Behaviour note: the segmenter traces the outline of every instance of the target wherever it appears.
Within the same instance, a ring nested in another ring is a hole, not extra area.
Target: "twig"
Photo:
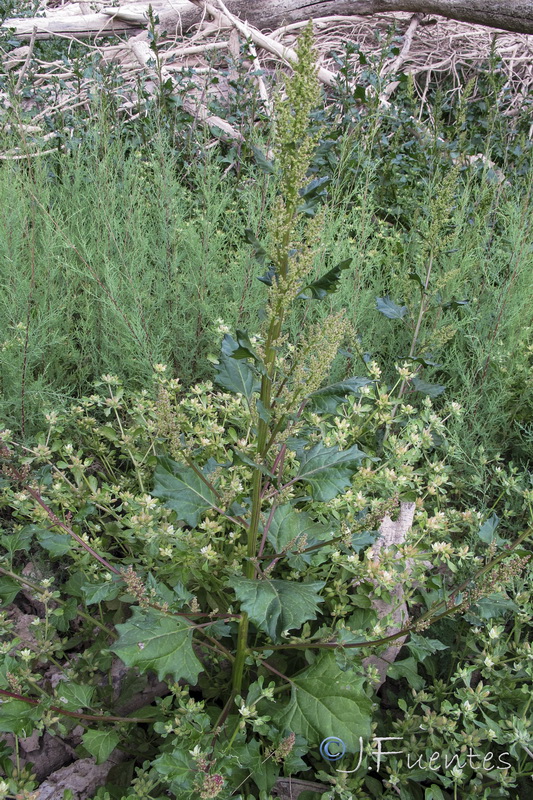
[[[424,15],[416,12],[412,17],[408,28],[405,34],[404,41],[401,51],[393,62],[382,69],[381,75],[397,73],[399,69],[407,59],[409,53],[412,45],[415,33]],[[381,104],[387,104],[391,95],[398,85],[399,81],[390,83],[380,95],[379,100]]]
[[[37,27],[33,27],[32,33],[27,54],[26,59],[21,70],[14,90],[16,95],[19,91],[30,63],[36,39]]]
[[[51,706],[50,710],[61,715],[77,719],[98,722],[145,723],[154,723],[156,719],[145,718],[127,717],[95,715],[69,711],[59,707]],[[33,698],[29,698],[20,694],[0,689],[0,695],[18,700],[33,705],[39,705],[39,701]]]
[[[58,148],[53,148],[47,150],[24,153],[24,154],[19,153],[17,154],[0,154],[0,160],[7,160],[14,161],[46,155],[52,153],[58,152]],[[60,149],[65,149],[62,145]]]
[[[244,141],[244,137],[229,123],[216,115],[211,115],[208,110],[204,105],[196,104],[183,96],[182,103],[185,111],[210,126],[218,128],[231,139],[237,141]],[[147,42],[143,41],[130,42],[130,46],[132,51],[141,65],[147,67],[149,62],[153,59],[153,54]],[[162,66],[160,71],[162,81],[170,80],[174,89],[178,88],[176,82],[166,67]]]

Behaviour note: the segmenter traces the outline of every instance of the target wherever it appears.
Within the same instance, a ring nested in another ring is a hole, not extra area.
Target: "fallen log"
[[[403,12],[437,15],[450,19],[521,33],[533,34],[533,0],[471,0],[467,3],[462,0],[316,0],[311,4],[306,0],[227,0],[227,8],[232,14],[264,31],[313,18],[335,15],[366,16],[380,13]],[[37,27],[37,39],[60,35],[81,38],[123,34],[138,30],[149,6],[148,2],[126,3],[116,9],[106,8],[97,13],[83,14],[79,4],[49,10],[44,17],[6,19],[3,26],[11,28],[14,36],[23,39],[30,38],[33,28]],[[155,0],[152,4],[155,13],[159,15],[161,28],[181,35],[203,20],[208,12],[202,0]]]

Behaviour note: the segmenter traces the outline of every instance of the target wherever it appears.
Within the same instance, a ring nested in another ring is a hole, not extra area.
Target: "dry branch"
[[[313,21],[320,66],[319,76],[328,88],[334,84],[337,67],[336,55],[345,52],[347,43],[354,42],[372,63],[379,65],[384,47],[393,44],[399,48],[398,56],[387,61],[380,72],[380,101],[386,104],[399,83],[394,78],[399,71],[422,77],[413,83],[419,98],[419,115],[426,109],[426,91],[441,74],[452,76],[451,93],[460,93],[466,81],[483,70],[491,56],[501,60],[500,70],[507,78],[507,98],[503,113],[511,117],[521,113],[533,86],[533,36],[496,32],[489,28],[404,13],[368,16],[330,15]],[[215,89],[206,82],[205,75],[229,66],[225,51],[231,52],[234,61],[238,51],[237,36],[247,40],[254,70],[274,75],[276,64],[291,65],[296,58],[294,47],[298,33],[308,20],[290,21],[291,14],[286,14],[286,24],[266,34],[250,23],[258,7],[265,11],[263,0],[250,6],[247,23],[233,12],[244,5],[236,0],[153,0],[154,12],[159,15],[157,60],[164,68],[165,81],[171,77],[174,92],[181,95],[185,111],[219,129],[221,137],[236,141],[242,140],[241,134],[219,116],[210,116],[205,99],[215,93],[223,104],[232,90],[222,78]],[[35,121],[62,109],[70,111],[88,103],[94,80],[74,81],[74,66],[70,74],[68,62],[36,60],[27,45],[5,55],[4,68],[17,72],[18,87],[32,80],[39,86],[54,85],[61,77],[61,91],[50,108],[43,108],[43,100],[22,100],[22,109],[33,109]],[[120,111],[131,118],[138,103],[137,80],[144,73],[151,76],[146,88],[152,92],[158,77],[150,65],[156,54],[148,49],[148,33],[144,29],[132,38],[112,43],[84,43],[88,50],[99,54],[103,63],[120,65],[122,84],[117,90]],[[35,39],[43,36],[43,25],[58,30],[63,22],[77,31],[61,36],[78,41],[81,29],[109,33],[108,25],[126,26],[119,30],[129,33],[140,30],[118,16],[143,20],[148,3],[139,1],[112,8],[103,0],[99,13],[84,14],[86,5],[67,3],[61,7],[48,10],[45,18],[16,20],[29,33],[36,26]],[[358,83],[362,68],[358,53],[348,56],[349,83]],[[258,76],[256,80],[265,110],[269,113],[269,81]],[[178,74],[189,69],[197,89],[180,90]],[[281,0],[271,0],[270,10],[279,14]],[[332,8],[334,3],[317,2],[312,9]],[[286,7],[296,8],[293,0],[283,0]],[[3,155],[11,158],[22,154],[10,152]],[[221,38],[221,32],[229,30],[234,32]],[[191,21],[197,21],[192,34]],[[184,41],[181,34],[190,31]],[[91,24],[97,16],[99,25]],[[475,90],[470,100],[477,99]]]
[[[270,30],[285,25],[315,17],[338,15],[366,16],[384,13],[403,12],[436,15],[468,23],[522,33],[533,33],[533,0],[454,0],[316,0],[311,4],[306,0],[227,0],[226,5],[231,13],[261,30]],[[36,24],[39,38],[55,33],[75,33],[79,36],[91,36],[132,30],[149,7],[147,2],[133,2],[120,7],[120,13],[131,15],[135,22],[127,22],[118,18],[116,10],[112,19],[104,13],[80,14],[80,4],[76,4],[77,26],[72,28],[76,21],[67,18],[69,6],[49,10],[46,17],[23,20],[11,18],[4,24],[14,28],[16,36],[28,38]],[[184,32],[201,22],[201,12],[196,3],[188,0],[154,0],[152,6],[166,28]]]
[[[229,139],[236,141],[243,141],[243,136],[234,127],[220,117],[210,114],[207,108],[202,104],[183,98],[182,103],[183,107],[188,113],[212,127],[220,129]],[[131,40],[130,45],[131,49],[140,64],[154,72],[148,65],[154,60],[154,55],[147,42],[137,40],[135,41]],[[160,70],[161,79],[165,82],[169,79],[174,89],[178,89],[177,85],[173,77],[166,67],[162,66]]]
[[[224,16],[245,36],[249,35],[252,39],[252,41],[267,51],[279,57],[287,63],[297,63],[298,60],[296,52],[291,48],[281,45],[270,37],[248,24],[247,26],[239,19],[228,11],[222,0],[215,0],[222,10]],[[334,86],[336,82],[336,74],[322,67],[317,71],[317,77],[324,83],[330,86]],[[217,13],[218,9],[205,1],[205,8],[211,13]]]

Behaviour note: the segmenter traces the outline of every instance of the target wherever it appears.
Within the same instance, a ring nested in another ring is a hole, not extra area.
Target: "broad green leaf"
[[[179,517],[192,527],[196,526],[202,515],[216,504],[216,495],[197,474],[192,468],[181,465],[166,457],[160,457],[154,473],[154,487],[152,494],[156,497],[161,498],[166,506],[176,511]]]
[[[359,531],[353,535],[350,545],[358,554],[362,549],[374,544],[379,535],[379,531]]]
[[[511,612],[515,614],[520,611],[519,607],[506,594],[494,594],[480,599],[473,607],[474,612],[482,619],[487,620],[500,618]]]
[[[42,716],[43,712],[39,706],[28,703],[18,700],[8,700],[0,703],[0,732],[11,733],[24,738],[30,736],[34,730],[35,724]]]
[[[249,399],[259,387],[255,372],[250,364],[245,359],[244,348],[227,333],[223,340],[220,359],[216,369],[215,381],[224,388],[235,393],[243,394]]]
[[[81,708],[90,708],[95,687],[86,684],[84,685],[61,681],[56,688],[56,692],[58,700],[57,705],[71,711],[76,711]]]
[[[230,448],[233,455],[233,464],[244,464],[251,467],[254,469],[258,469],[262,474],[271,479],[276,479],[275,475],[263,465],[257,463],[252,459],[244,453],[241,452],[234,448]]]
[[[153,762],[153,766],[158,774],[170,783],[171,790],[179,797],[180,790],[191,788],[193,780],[197,774],[197,767],[189,754],[179,750],[175,750],[171,753],[163,753]]]
[[[417,273],[413,271],[408,273],[408,278],[413,281],[417,283],[422,290],[422,291],[426,291],[425,290],[424,284],[418,273]]]
[[[119,743],[121,737],[112,729],[104,730],[87,730],[83,735],[82,740],[84,746],[95,759],[97,764],[105,762],[109,756]]]
[[[176,681],[183,679],[195,686],[202,665],[195,655],[192,646],[192,628],[182,617],[173,617],[154,610],[145,611],[134,607],[132,616],[126,623],[115,625],[120,635],[118,640],[110,649],[129,667],[137,666],[143,672],[153,669],[158,675],[159,679],[163,680],[169,675]]]
[[[442,304],[442,308],[446,310],[450,309],[452,310],[456,310],[461,307],[469,304],[470,300],[459,300],[453,299],[450,301]]]
[[[433,783],[430,787],[425,788],[424,800],[445,800],[445,796],[439,786]]]
[[[275,510],[267,535],[267,540],[272,546],[275,553],[285,552],[294,553],[287,560],[292,569],[301,569],[311,561],[311,554],[300,554],[296,552],[300,546],[310,547],[321,542],[328,542],[336,532],[332,527],[316,522],[305,512],[298,512],[289,504],[284,504]]]
[[[276,168],[274,164],[271,160],[267,159],[264,153],[260,149],[255,146],[251,147],[257,165],[264,173],[269,174],[276,174]]]
[[[254,247],[254,256],[259,263],[264,264],[266,259],[267,253],[265,249],[257,238],[254,233],[251,229],[245,229],[244,240],[250,244]]]
[[[15,598],[18,594],[21,588],[21,584],[9,577],[10,576],[0,575],[0,599],[4,605],[9,605]]]
[[[253,348],[253,346],[246,331],[244,331],[237,329],[236,336],[237,348],[230,350],[232,351],[227,354],[236,359],[250,358],[257,360],[258,357]]]
[[[244,745],[242,749],[247,751],[242,761],[260,791],[268,794],[276,782],[278,775],[278,769],[276,764],[272,758],[266,759],[260,742],[256,739],[253,739]]]
[[[111,441],[116,442],[119,440],[118,433],[114,428],[110,426],[105,425],[98,428],[98,434],[102,435]]]
[[[325,187],[331,183],[331,176],[327,175],[312,180],[307,186],[299,190],[299,194],[302,199],[307,199],[315,197],[318,195],[324,194]]]
[[[448,649],[448,646],[436,639],[432,639],[413,633],[410,636],[407,646],[411,653],[419,662],[423,662],[428,656],[438,651]]]
[[[0,661],[0,688],[8,690],[11,690],[11,686],[7,676],[11,673],[15,673],[18,668],[18,663],[17,659],[9,655],[3,655]]]
[[[352,475],[360,465],[361,459],[369,457],[355,445],[344,451],[340,451],[337,447],[327,448],[322,443],[318,443],[310,450],[304,452],[298,472],[298,478],[312,486],[314,499],[319,501],[326,502],[332,499],[350,484]]]
[[[67,534],[62,534],[52,531],[43,531],[37,535],[37,539],[40,545],[53,556],[60,556],[66,554],[71,548],[73,539]]]
[[[411,383],[415,390],[420,392],[428,396],[433,397],[437,397],[445,391],[446,387],[442,385],[427,383],[416,377],[411,379]]]
[[[395,661],[388,667],[387,674],[390,678],[397,680],[401,678],[405,678],[411,687],[417,691],[422,689],[425,685],[425,680],[417,673],[417,663],[414,657],[409,657],[399,661]]]
[[[102,583],[94,585],[92,584],[84,584],[81,588],[84,595],[86,604],[89,605],[98,603],[104,601],[112,600],[116,598],[124,587],[113,581],[106,581]]]
[[[11,555],[17,551],[28,551],[30,547],[32,539],[35,534],[43,531],[43,529],[36,525],[27,525],[19,530],[11,533],[3,534],[1,537],[2,544]]]
[[[270,265],[266,273],[262,276],[257,276],[258,280],[268,286],[272,286],[273,280],[277,274],[276,266]]]
[[[387,294],[385,297],[381,298],[380,297],[376,298],[376,306],[378,311],[379,311],[387,317],[391,319],[401,319],[407,314],[407,306],[400,306],[393,302]]]
[[[320,655],[312,665],[292,679],[291,698],[287,707],[281,711],[276,719],[277,724],[304,736],[310,746],[315,746],[330,735],[341,738],[345,743],[349,752],[356,752],[359,747],[359,737],[369,738],[370,730],[372,703],[363,690],[363,680],[360,674],[354,670],[343,671],[337,666],[334,652],[327,652]]]
[[[353,394],[357,395],[362,387],[373,384],[371,379],[364,377],[353,377],[341,382],[336,383],[322,388],[314,392],[309,396],[307,408],[314,412],[331,413],[335,413],[339,404],[346,400],[347,395]]]
[[[254,257],[261,265],[266,265],[268,261],[267,256],[268,256],[267,252],[255,235],[251,229],[245,229],[245,240],[254,247]],[[272,286],[272,281],[276,274],[276,269],[273,264],[268,264],[267,272],[262,276],[257,279],[268,286]]]
[[[505,544],[505,540],[496,533],[496,530],[500,521],[499,517],[494,513],[491,517],[484,522],[477,534],[480,540],[488,544],[494,543],[499,546]]]
[[[324,176],[322,177],[313,179],[309,185],[299,191],[300,196],[304,202],[297,208],[297,212],[306,214],[309,216],[314,216],[321,201],[325,199],[327,195],[325,187],[331,182],[331,176]]]
[[[348,268],[352,260],[351,257],[341,262],[326,273],[322,277],[311,283],[305,286],[303,290],[298,295],[298,299],[322,299],[329,294],[333,293],[337,290],[342,271]]]
[[[410,356],[402,356],[401,359],[403,361],[408,361],[421,364],[423,366],[428,367],[430,366],[438,368],[442,366],[440,363],[435,362],[430,354],[427,354],[414,357]]]
[[[318,606],[323,600],[318,593],[324,586],[325,582],[303,583],[284,580],[255,580],[243,578],[232,578],[231,584],[241,604],[242,609],[259,628],[263,630],[274,640],[278,639],[283,631],[301,627],[304,622],[310,619],[315,619]]]

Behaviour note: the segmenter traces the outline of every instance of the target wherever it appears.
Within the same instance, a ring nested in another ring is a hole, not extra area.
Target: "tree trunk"
[[[414,13],[435,14],[460,21],[488,26],[521,33],[533,33],[533,0],[229,0],[225,4],[231,12],[261,29],[276,28],[286,24],[329,15],[369,15],[377,13],[404,11]]]
[[[288,24],[331,15],[348,15],[364,16],[379,13],[403,11],[438,15],[451,19],[520,33],[533,34],[533,0],[226,0],[226,7],[242,20],[246,20],[260,30],[271,30]],[[110,7],[97,13],[82,15],[79,4],[52,9],[46,17],[12,18],[5,21],[4,26],[14,29],[14,36],[29,39],[35,26],[38,38],[47,38],[55,34],[61,34],[90,37],[133,31],[144,25],[140,22],[148,7],[148,3],[135,1],[119,7]],[[172,0],[172,4],[163,0],[153,0],[152,5],[159,15],[162,29],[184,33],[206,15],[201,0]],[[210,0],[209,6],[217,8],[217,0]]]

